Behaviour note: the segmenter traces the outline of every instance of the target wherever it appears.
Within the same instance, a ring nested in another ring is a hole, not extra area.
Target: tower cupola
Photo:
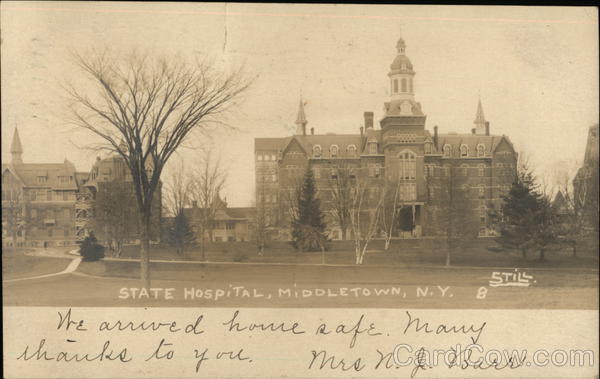
[[[391,100],[414,100],[414,84],[413,82],[415,74],[412,63],[406,55],[406,43],[401,37],[396,44],[397,51],[397,55],[390,67],[390,72],[387,74],[390,79],[390,88]]]

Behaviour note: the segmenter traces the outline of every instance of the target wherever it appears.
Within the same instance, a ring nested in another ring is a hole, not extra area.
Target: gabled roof
[[[476,157],[477,155],[477,145],[482,144],[485,148],[485,154],[492,154],[503,140],[507,142],[514,151],[514,148],[508,137],[504,136],[468,134],[456,134],[450,133],[448,134],[438,134],[438,146],[440,151],[442,151],[444,145],[448,144],[454,147],[452,149],[458,149],[463,144],[467,146],[469,150],[469,156]]]

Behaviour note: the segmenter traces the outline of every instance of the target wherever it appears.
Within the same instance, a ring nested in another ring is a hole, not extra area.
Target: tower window
[[[406,78],[402,78],[401,83],[401,91],[404,92],[402,93],[407,92],[407,82]]]
[[[400,176],[400,180],[414,180],[416,176],[416,158],[415,154],[409,151],[404,151],[399,154]]]
[[[393,81],[393,93],[397,93],[398,91],[398,81],[399,80],[395,79]]]
[[[460,148],[461,157],[468,157],[468,148],[467,146],[463,144]]]
[[[411,77],[409,80],[409,92],[412,93],[413,91],[413,80]]]
[[[372,142],[370,143],[369,144],[369,153],[372,154],[377,154],[377,144],[376,142]]]
[[[427,154],[431,154],[432,150],[432,144],[430,143],[426,143],[425,146],[425,153]]]

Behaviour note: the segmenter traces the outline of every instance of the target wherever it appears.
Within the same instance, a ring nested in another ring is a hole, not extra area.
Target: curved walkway
[[[58,276],[72,273],[76,271],[78,267],[81,262],[81,258],[77,252],[77,249],[66,252],[64,250],[48,249],[43,249],[37,250],[37,249],[30,252],[25,253],[26,255],[43,257],[60,258],[67,258],[72,259],[66,268],[60,272],[48,274],[22,278],[11,279],[3,280],[3,282],[12,282],[30,280]]]

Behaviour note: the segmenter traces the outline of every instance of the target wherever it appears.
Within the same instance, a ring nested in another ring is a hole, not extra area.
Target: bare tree
[[[11,172],[2,176],[2,227],[10,237],[12,242],[13,251],[16,251],[18,235],[23,232],[25,225],[25,209],[26,207],[24,194],[22,188],[20,188],[14,183]],[[6,175],[11,175],[11,177],[6,177]]]
[[[400,182],[396,181],[397,182],[387,182],[384,186],[381,196],[383,201],[381,211],[381,228],[385,231],[384,237],[385,243],[384,250],[388,250],[390,245],[400,208],[399,196]]]
[[[190,205],[191,191],[193,187],[193,177],[185,168],[183,160],[180,160],[173,168],[171,173],[168,177],[166,184],[165,204],[167,208],[167,212],[174,217],[183,212],[184,208]]]
[[[239,71],[229,74],[218,73],[210,64],[203,62],[188,64],[182,59],[158,58],[133,52],[122,58],[105,52],[89,57],[74,53],[74,61],[91,83],[83,88],[93,93],[70,86],[65,87],[70,99],[71,122],[75,126],[89,131],[100,139],[101,143],[89,147],[115,152],[123,158],[131,173],[140,216],[141,234],[141,283],[146,287],[150,287],[149,256],[150,229],[152,206],[164,166],[176,150],[187,141],[194,131],[205,131],[208,125],[222,124],[222,115],[248,87],[250,83],[243,79]]]
[[[220,204],[220,194],[224,187],[226,179],[226,173],[222,167],[220,159],[213,158],[213,152],[209,149],[205,149],[202,153],[198,167],[194,175],[191,190],[191,197],[198,207],[193,209],[199,214],[193,215],[199,229],[202,260],[206,260],[205,254],[206,242],[206,237],[212,242],[212,235],[215,218],[216,213]]]
[[[373,191],[376,188],[369,188],[367,179],[358,174],[350,181],[351,185],[350,195],[351,197],[351,205],[349,211],[352,232],[355,245],[355,264],[362,264],[369,244],[376,234],[378,227],[383,200],[383,196],[376,196],[373,200],[369,195],[369,190]]]
[[[330,181],[332,197],[332,201],[330,203],[330,210],[341,230],[343,240],[347,240],[347,231],[350,226],[350,209],[352,205],[352,199],[351,192],[352,188],[350,167],[343,161],[332,165],[331,170],[332,173]]]
[[[133,204],[135,204],[135,196],[132,188],[129,182],[121,181],[100,183],[95,203],[94,218],[96,233],[99,237],[107,240],[110,249],[117,258],[121,255],[123,245],[127,240],[131,239],[136,232],[139,232],[137,210]]]

